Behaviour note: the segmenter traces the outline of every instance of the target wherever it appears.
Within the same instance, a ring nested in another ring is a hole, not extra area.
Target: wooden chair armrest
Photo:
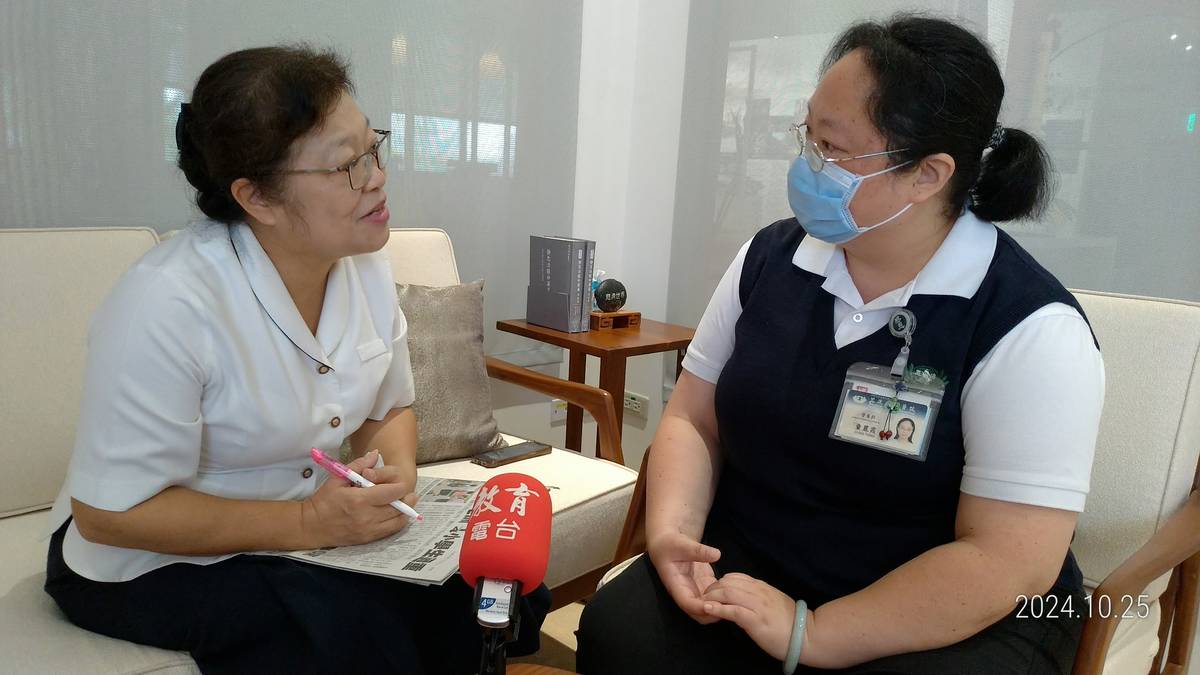
[[[589,412],[598,425],[599,437],[598,457],[618,464],[625,465],[619,437],[613,398],[609,392],[589,385],[556,378],[491,357],[485,357],[487,371],[490,377],[564,400],[581,407]]]
[[[1139,597],[1150,583],[1200,553],[1200,491],[1193,491],[1181,509],[1170,517],[1165,525],[1160,529],[1140,548],[1106,578],[1093,593],[1092,606],[1096,608],[1098,597],[1109,596],[1112,609],[1111,616],[1099,616],[1093,611],[1086,621],[1073,670],[1074,675],[1099,675],[1102,671],[1109,647],[1124,608],[1130,603],[1123,596]]]
[[[618,564],[636,555],[646,551],[645,514],[646,507],[647,471],[649,457],[652,446],[648,446],[644,454],[627,513],[626,518],[614,557],[614,564]]]

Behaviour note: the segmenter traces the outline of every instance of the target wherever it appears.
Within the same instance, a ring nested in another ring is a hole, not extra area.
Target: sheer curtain
[[[174,125],[178,110],[202,69],[224,53],[251,46],[300,42],[336,49],[350,61],[359,104],[376,125],[393,129],[388,185],[393,227],[441,227],[453,237],[463,279],[486,278],[485,324],[523,314],[528,233],[570,234],[573,202],[582,2],[423,0],[354,2],[134,0],[98,3],[63,0],[7,0],[0,7],[0,227],[146,226],[165,232],[200,216],[175,161]],[[522,346],[488,331],[488,349],[501,352]]]
[[[1058,174],[1059,187],[1048,213],[1038,220],[1004,226],[1067,286],[1200,300],[1200,190],[1200,139],[1194,118],[1200,105],[1200,5],[1191,0],[1166,0],[1140,3],[1069,0],[970,0],[931,2],[849,2],[692,0],[682,126],[673,236],[669,320],[695,326],[718,280],[739,246],[765,225],[791,215],[786,199],[786,171],[795,151],[785,132],[802,100],[814,91],[821,59],[835,35],[855,20],[914,9],[950,16],[987,39],[996,53],[1008,86],[1001,122],[1033,132],[1046,143]]]

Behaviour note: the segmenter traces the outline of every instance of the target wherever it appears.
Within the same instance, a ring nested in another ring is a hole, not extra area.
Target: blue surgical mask
[[[826,161],[820,172],[814,172],[801,155],[793,161],[788,173],[788,198],[790,206],[798,221],[808,234],[822,241],[832,244],[843,244],[870,230],[892,221],[912,207],[911,202],[896,213],[882,221],[866,227],[858,226],[850,210],[850,204],[859,187],[866,179],[885,174],[903,166],[908,162],[866,175],[854,174],[832,162]]]

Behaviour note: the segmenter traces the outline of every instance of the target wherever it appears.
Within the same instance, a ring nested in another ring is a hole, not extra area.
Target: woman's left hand
[[[795,618],[796,604],[794,600],[769,584],[744,574],[730,573],[710,585],[703,594],[704,611],[712,616],[733,622],[743,629],[756,644],[771,656],[781,661],[786,658]]]
[[[401,467],[386,465],[378,468],[367,468],[362,471],[363,477],[378,485],[387,484],[408,484],[408,479],[406,473]],[[401,501],[415,507],[417,496],[413,490],[415,485],[407,485],[408,491]]]

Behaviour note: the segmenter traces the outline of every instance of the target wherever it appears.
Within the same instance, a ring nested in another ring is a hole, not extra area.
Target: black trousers
[[[190,652],[204,673],[297,673],[384,672],[410,674],[475,673],[480,661],[481,629],[474,620],[473,589],[456,576],[443,585],[424,587],[369,575],[346,572],[271,556],[241,555],[212,565],[172,564],[121,583],[94,582],[75,574],[64,562],[61,550],[66,525],[51,538],[45,589],[74,624],[91,631],[147,645]],[[520,637],[507,652],[513,656],[529,654],[538,650],[540,626],[550,606],[550,593],[544,585],[522,600]]]
[[[724,621],[701,626],[679,609],[661,582],[647,555],[642,557],[593,596],[583,613],[578,634],[577,670],[585,675],[619,674],[624,675],[678,673],[692,675],[765,673],[775,675],[781,672],[781,663],[767,655],[735,624]],[[797,674],[817,673],[933,675],[946,674],[1069,674],[1082,629],[1082,619],[1046,619],[1016,618],[1015,613],[958,644],[930,651],[892,656],[836,672],[799,666]],[[1084,606],[1082,596],[1072,598],[1074,608]],[[719,575],[732,570],[718,570]]]

